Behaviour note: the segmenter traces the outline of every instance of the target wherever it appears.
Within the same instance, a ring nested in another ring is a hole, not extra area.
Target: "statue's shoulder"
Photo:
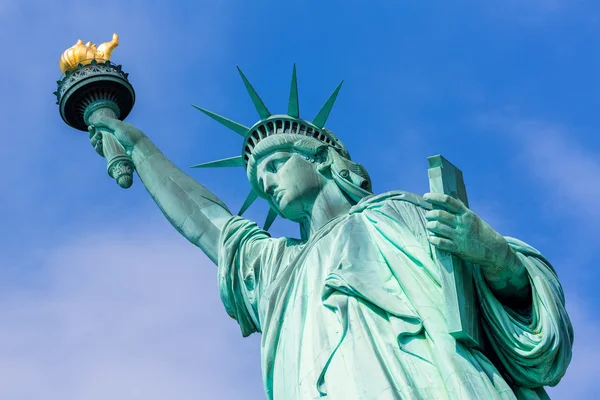
[[[400,202],[404,205],[412,204],[412,205],[425,210],[431,210],[432,208],[431,204],[425,201],[422,196],[413,193],[397,190],[396,190],[374,195],[368,196],[364,198],[350,210],[350,214],[359,213],[366,209],[379,208],[383,206],[390,205],[392,206],[396,203]]]
[[[427,202],[419,195],[412,193],[403,191],[395,190],[376,195],[373,195],[363,199],[351,209],[350,213],[355,215],[360,213],[369,214],[368,218],[360,218],[363,222],[378,221],[380,217],[382,222],[392,220],[396,221],[398,228],[406,229],[419,237],[423,237],[424,233],[425,215],[427,211],[432,209],[431,204]]]

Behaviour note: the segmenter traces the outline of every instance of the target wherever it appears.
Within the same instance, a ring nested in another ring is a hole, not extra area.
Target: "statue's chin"
[[[302,208],[301,206],[292,202],[286,201],[285,196],[278,206],[278,210],[285,219],[290,220],[294,222],[299,222],[304,218],[301,212]]]

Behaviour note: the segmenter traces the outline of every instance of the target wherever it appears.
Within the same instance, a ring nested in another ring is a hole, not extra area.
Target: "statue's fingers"
[[[93,125],[96,129],[101,128],[109,129],[113,132],[124,128],[124,122],[117,119],[102,115],[94,119]]]
[[[457,230],[441,222],[437,221],[427,221],[426,226],[427,230],[439,236],[444,237],[450,239],[455,239],[457,236]]]
[[[104,157],[103,150],[103,144],[101,140],[100,139],[94,147],[96,151],[100,156]]]
[[[438,249],[450,252],[456,252],[458,248],[457,247],[454,242],[448,239],[435,236],[429,236],[428,241]]]
[[[96,146],[96,151],[100,156],[104,157],[103,149],[103,145],[104,144],[100,143]]]
[[[441,193],[426,193],[423,197],[424,200],[430,203],[438,206],[444,209],[456,214],[460,214],[466,211],[467,207],[459,200],[451,196]]]
[[[100,132],[94,132],[92,136],[90,136],[90,141],[93,147],[95,147],[98,141],[101,140],[102,136]]]
[[[456,215],[448,212],[444,210],[430,210],[425,213],[425,219],[428,221],[439,221],[454,228],[456,228],[458,224],[457,217]]]
[[[100,156],[104,157],[103,150],[102,132],[97,131],[91,140],[93,146],[95,150]]]

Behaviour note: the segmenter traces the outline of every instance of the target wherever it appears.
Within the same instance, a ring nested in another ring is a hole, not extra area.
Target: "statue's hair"
[[[314,138],[295,134],[277,134],[261,140],[254,149],[252,154],[249,158],[247,168],[247,175],[253,190],[262,197],[266,196],[258,184],[258,180],[256,168],[261,160],[271,154],[280,151],[295,152],[314,159],[319,163],[319,172],[333,179],[340,188],[350,199],[356,203],[364,197],[372,194],[372,187],[371,180],[365,168],[361,165],[352,161],[346,150],[341,154],[335,149]]]

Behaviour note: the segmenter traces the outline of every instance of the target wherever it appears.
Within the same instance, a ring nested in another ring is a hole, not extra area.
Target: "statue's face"
[[[306,217],[310,211],[317,196],[326,183],[326,178],[317,171],[316,163],[309,161],[302,154],[282,151],[273,153],[261,160],[257,166],[257,176],[259,186],[267,196],[271,205],[278,209],[285,218],[294,221],[299,221]]]

